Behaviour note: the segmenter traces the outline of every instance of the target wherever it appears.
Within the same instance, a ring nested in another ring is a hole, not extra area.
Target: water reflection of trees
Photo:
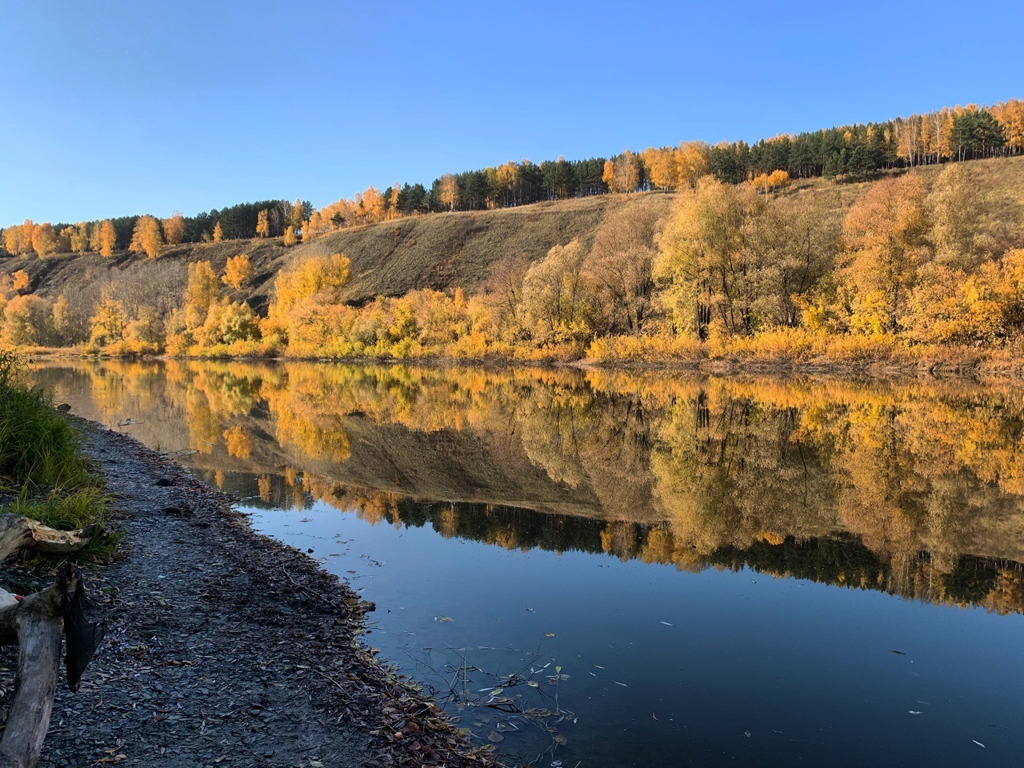
[[[163,365],[113,362],[83,365],[53,381],[87,395],[97,416],[111,424],[128,412],[146,413],[156,441],[179,429],[195,464],[218,476],[255,477],[253,493],[288,507],[316,497],[376,521],[434,526],[439,532],[506,546],[597,551],[685,568],[742,567],[945,602],[1019,611],[1021,586],[1017,562],[1024,560],[1024,401],[1014,385],[695,378],[626,372],[462,369],[174,361]]]

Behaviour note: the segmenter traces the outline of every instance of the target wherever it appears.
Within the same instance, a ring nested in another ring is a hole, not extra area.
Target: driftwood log
[[[22,598],[0,588],[0,644],[18,644],[17,685],[0,744],[0,768],[33,768],[39,760],[48,727],[58,681],[62,634],[67,636],[66,662],[69,688],[78,690],[81,675],[103,636],[104,628],[90,624],[84,616],[84,588],[80,571],[72,563],[60,567],[53,586]],[[96,532],[92,528],[68,532],[58,531],[18,515],[4,514],[0,516],[0,560],[22,547],[42,552],[63,554],[78,551],[85,547]]]

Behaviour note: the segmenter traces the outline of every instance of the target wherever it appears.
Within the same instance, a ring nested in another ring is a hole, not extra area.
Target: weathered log
[[[88,545],[97,530],[97,526],[89,526],[83,529],[72,531],[59,531],[20,515],[9,514],[0,514],[0,561],[20,548],[28,548],[44,553],[65,554],[79,551]]]
[[[62,633],[67,629],[67,647],[66,660],[69,688],[78,691],[81,676],[104,633],[104,626],[90,624],[84,616],[84,586],[80,571],[72,564],[67,564],[58,572],[55,585],[21,599],[0,590],[3,606],[0,610],[0,642],[19,642],[17,689],[9,712],[0,746],[0,768],[33,768],[39,760],[48,727],[57,685]]]
[[[54,586],[22,598],[0,589],[0,644],[19,644],[16,689],[0,742],[0,768],[34,768],[39,759],[48,728],[58,680],[62,634],[67,630],[66,664],[69,688],[77,692],[82,674],[104,634],[104,627],[90,624],[84,615],[84,587],[80,572],[70,563],[59,570]],[[91,539],[96,527],[70,532],[58,531],[18,515],[4,513],[0,518],[0,560],[21,546],[52,553],[64,553],[82,549]]]
[[[0,741],[0,768],[33,768],[39,760],[48,727],[57,685],[63,623],[61,602],[62,590],[59,584],[25,597],[0,611],[0,633],[6,640],[12,633],[20,644],[17,671],[17,689],[7,718],[3,737]]]

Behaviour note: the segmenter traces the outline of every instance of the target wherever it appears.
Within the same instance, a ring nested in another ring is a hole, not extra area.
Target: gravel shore
[[[489,757],[473,751],[430,699],[381,663],[358,641],[365,612],[373,608],[303,553],[253,532],[244,517],[231,509],[231,499],[192,477],[171,460],[122,435],[78,419],[88,454],[105,477],[121,539],[118,557],[111,565],[85,567],[90,619],[107,621],[108,633],[77,694],[60,685],[40,766],[67,768],[98,765],[239,768],[257,766],[299,768],[366,766],[490,766]],[[44,584],[45,574],[7,567],[4,572],[5,587],[25,592]],[[5,703],[13,686],[13,648],[0,657]]]

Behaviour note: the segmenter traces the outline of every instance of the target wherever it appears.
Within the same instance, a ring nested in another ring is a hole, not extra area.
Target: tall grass
[[[14,500],[0,506],[0,511],[25,515],[57,529],[75,529],[105,521],[106,504],[101,481],[89,472],[75,429],[53,409],[48,393],[23,383],[19,358],[11,352],[0,350],[0,490],[17,493]],[[91,554],[105,554],[109,547],[102,543],[94,543],[90,548]]]
[[[91,480],[85,463],[80,453],[77,437],[68,422],[52,409],[49,397],[44,391],[25,385],[21,380],[19,359],[12,352],[0,351],[0,480],[4,485],[18,487],[27,484],[51,488],[88,485]]]

